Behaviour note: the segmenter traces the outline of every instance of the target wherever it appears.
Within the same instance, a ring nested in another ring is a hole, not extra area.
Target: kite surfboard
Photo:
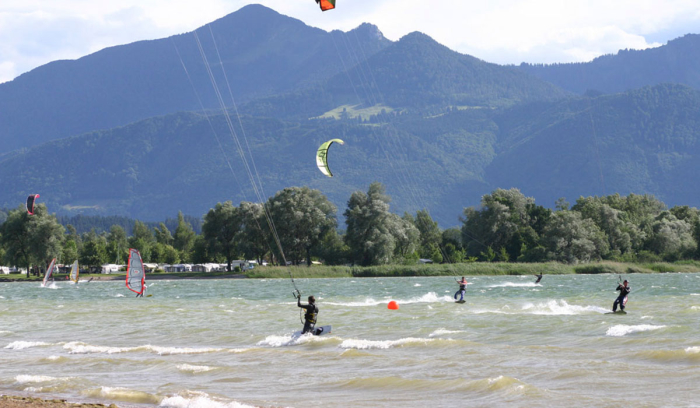
[[[604,313],[607,314],[627,314],[627,312],[623,311],[619,310],[621,311],[610,312]]]
[[[461,304],[467,302],[464,300],[458,300],[454,302],[457,303]]]
[[[327,326],[322,326],[314,328],[313,335],[315,336],[319,336],[329,334],[331,334],[331,325],[325,325]],[[297,331],[291,336],[294,337],[298,337],[302,335],[302,331]]]

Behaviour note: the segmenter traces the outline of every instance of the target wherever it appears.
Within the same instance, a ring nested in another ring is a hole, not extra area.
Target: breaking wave
[[[11,343],[4,347],[6,349],[20,350],[34,347],[49,346],[53,345],[54,344],[43,342],[20,341],[16,341]]]
[[[662,329],[666,327],[665,325],[616,325],[609,328],[606,332],[607,336],[617,337],[621,337],[633,333],[650,331]]]
[[[222,352],[241,352],[247,349],[206,348],[169,347],[160,346],[144,345],[133,347],[123,347],[97,346],[79,342],[69,342],[62,347],[67,350],[72,354],[79,354],[100,353],[113,354],[131,352],[151,352],[160,355],[198,354]]]
[[[459,330],[453,330],[441,329],[437,329],[429,335],[430,338],[439,336],[449,334],[463,333],[465,331]]]
[[[186,393],[185,397],[180,395],[164,398],[159,405],[160,407],[175,408],[254,408],[254,406],[244,404],[234,401],[226,401],[215,399],[205,393]]]
[[[344,340],[339,346],[340,348],[349,349],[365,350],[374,349],[386,349],[410,346],[424,346],[431,343],[446,342],[453,342],[453,340],[447,339],[425,338],[402,338],[404,339],[392,340],[375,340],[353,339]]]

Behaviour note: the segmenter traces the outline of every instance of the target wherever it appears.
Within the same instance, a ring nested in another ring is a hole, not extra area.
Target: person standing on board
[[[543,274],[541,273],[537,275],[533,275],[537,277],[537,279],[535,283],[536,284],[540,283],[541,280],[543,276]]]
[[[302,308],[306,310],[304,317],[305,321],[303,329],[301,334],[305,334],[308,332],[313,332],[316,323],[317,317],[319,310],[315,303],[315,296],[308,296],[308,305],[302,305],[300,302],[300,294],[297,294],[298,303],[298,307]]]
[[[466,287],[468,283],[465,278],[464,276],[463,276],[461,281],[457,281],[457,282],[460,286],[458,291],[455,293],[454,297],[455,301],[457,299],[457,295],[461,295],[459,301],[462,301],[466,290]]]
[[[620,291],[620,294],[614,302],[612,311],[616,313],[618,303],[621,311],[624,311],[627,295],[630,293],[631,289],[628,285],[628,280],[623,280],[625,281],[617,286],[616,291]]]

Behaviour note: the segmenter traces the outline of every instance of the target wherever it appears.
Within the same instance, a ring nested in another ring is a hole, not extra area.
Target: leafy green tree
[[[67,225],[66,226],[66,238],[67,240],[71,240],[75,242],[77,250],[79,251],[80,250],[82,245],[82,241],[80,236],[77,232],[76,228],[73,225],[69,224]]]
[[[70,239],[71,238],[66,238],[63,244],[61,254],[61,258],[64,263],[71,263],[79,258],[79,254],[78,250],[77,245],[74,240]]]
[[[90,232],[83,235],[83,245],[79,255],[79,263],[93,271],[97,271],[101,270],[101,265],[107,263],[107,243],[105,237],[98,235],[93,230]]]
[[[128,254],[129,244],[125,230],[120,225],[112,225],[106,239],[107,245],[107,255],[110,262],[114,262],[118,264],[121,262],[127,262],[128,258]]]
[[[219,203],[205,215],[202,227],[202,234],[207,243],[207,251],[210,255],[223,257],[227,263],[227,270],[231,271],[231,262],[236,258],[237,252],[237,245],[236,238],[241,228],[240,218],[238,209],[232,205],[230,201],[223,203]]]
[[[155,238],[156,242],[165,245],[173,245],[174,239],[169,230],[164,223],[161,222],[158,227],[154,228]]]
[[[180,262],[180,253],[173,246],[165,244],[158,242],[152,246],[151,260],[154,262],[159,263],[176,264]]]
[[[27,270],[27,277],[29,277],[31,265],[34,261],[30,247],[30,241],[29,216],[24,208],[20,206],[16,209],[10,211],[6,220],[0,227],[0,243],[5,250],[4,257],[4,262],[9,265],[22,266],[26,266]]]
[[[442,243],[442,232],[441,232],[437,222],[432,219],[427,210],[418,210],[415,219],[404,217],[406,219],[410,219],[420,233],[420,245],[419,253],[421,257],[432,259],[436,248],[438,252],[441,252],[440,247]],[[440,259],[442,259],[442,254],[440,254]],[[438,262],[434,258],[433,262]]]
[[[258,203],[245,202],[241,202],[238,208],[240,217],[241,227],[238,238],[239,250],[247,259],[256,259],[261,265],[265,256],[269,252],[272,239],[269,235],[269,230],[265,217],[263,205]]]
[[[203,235],[196,235],[193,243],[191,255],[190,259],[192,263],[201,264],[211,262],[216,260],[210,256],[208,252],[208,247],[206,239]]]
[[[129,247],[136,249],[139,251],[144,262],[151,262],[151,248],[156,242],[151,230],[143,223],[139,220],[135,221],[132,236],[128,240]]]
[[[183,261],[188,263],[191,259],[194,243],[196,235],[190,223],[186,222],[183,214],[179,211],[178,216],[178,222],[174,237],[174,242],[173,244],[174,248],[178,250]]]
[[[351,262],[350,248],[344,243],[343,238],[335,229],[328,231],[324,236],[312,255],[318,256],[326,265],[343,265]]]
[[[337,209],[319,190],[313,190],[307,187],[290,187],[278,192],[268,200],[267,207],[269,211],[279,238],[288,259],[297,265],[305,256],[308,267],[311,265],[311,252],[320,242],[326,232],[337,227],[336,213]]]
[[[513,188],[509,190],[498,189],[489,194],[483,196],[481,202],[481,210],[471,207],[464,210],[462,221],[462,242],[467,251],[468,256],[475,256],[484,253],[485,247],[491,247],[494,252],[500,253],[501,248],[505,248],[511,258],[516,260],[519,255],[524,241],[537,241],[537,234],[532,225],[537,225],[537,219],[533,220],[531,214],[546,214],[546,210],[541,212],[540,207],[535,206],[533,198],[526,197],[517,189]]]
[[[40,264],[48,264],[49,260],[53,258],[58,258],[61,254],[65,229],[56,219],[55,215],[49,214],[45,204],[40,204],[35,207],[34,215],[30,215],[28,223],[30,244],[30,250],[33,258]]]
[[[649,242],[649,249],[658,254],[668,261],[674,261],[686,257],[690,257],[697,250],[697,243],[693,237],[693,230],[691,225],[684,220],[679,220],[670,212],[662,212],[656,219],[652,225],[653,234]]]
[[[580,213],[573,211],[557,211],[551,217],[545,229],[544,243],[549,253],[550,258],[561,262],[572,263],[588,262],[600,259],[607,254],[609,248],[606,236],[591,219],[583,219]]]
[[[393,216],[389,211],[390,198],[385,193],[384,185],[375,181],[370,186],[367,194],[358,191],[353,193],[348,202],[348,207],[344,214],[346,218],[347,231],[345,237],[345,241],[351,252],[353,262],[364,266],[391,263],[396,245],[396,241],[391,229]]]

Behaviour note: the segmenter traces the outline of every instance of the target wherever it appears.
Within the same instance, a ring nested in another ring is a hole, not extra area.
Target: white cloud
[[[395,40],[412,31],[424,32],[452,49],[497,63],[586,61],[602,54],[613,53],[622,48],[646,48],[656,46],[680,34],[677,27],[700,27],[700,10],[696,0],[463,0],[448,2],[417,0],[337,0],[338,9],[322,14],[313,0],[259,0],[261,4],[320,28],[349,30],[366,21],[377,25],[388,38]],[[0,3],[0,82],[9,80],[23,72],[55,59],[75,58],[108,46],[163,37],[192,30],[253,2],[242,0],[60,0],[25,0]]]

